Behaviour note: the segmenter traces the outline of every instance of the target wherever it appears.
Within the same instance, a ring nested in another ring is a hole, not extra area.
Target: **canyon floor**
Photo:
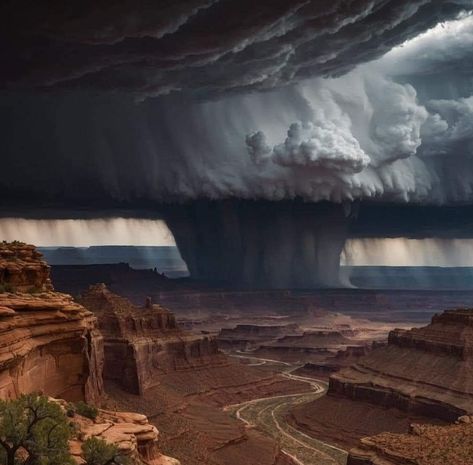
[[[225,410],[231,412],[249,428],[258,428],[278,441],[284,453],[291,457],[297,464],[312,465],[328,465],[345,464],[347,455],[346,451],[308,435],[287,421],[287,416],[295,406],[302,405],[320,398],[327,392],[327,382],[293,374],[300,366],[272,360],[249,357],[250,362],[282,368],[281,375],[288,379],[308,384],[306,390],[299,393],[259,398],[237,404],[226,406]]]
[[[215,289],[184,280],[169,280],[150,270],[134,270],[124,265],[93,266],[53,267],[52,274],[55,286],[76,296],[83,294],[91,283],[105,282],[110,289],[136,303],[143,302],[145,295],[172,312],[180,329],[196,338],[205,337],[216,341],[224,355],[206,358],[205,363],[181,367],[159,374],[159,380],[139,395],[128,392],[116,381],[106,380],[107,408],[136,411],[144,414],[160,429],[160,444],[164,453],[177,458],[185,465],[342,465],[346,463],[349,450],[357,445],[362,437],[385,433],[406,434],[412,423],[442,425],[444,421],[386,406],[326,394],[330,376],[353,365],[361,358],[387,344],[388,336],[395,328],[408,329],[425,325],[435,313],[447,308],[472,307],[473,291],[441,291],[330,289],[317,291],[289,290],[284,291]]]

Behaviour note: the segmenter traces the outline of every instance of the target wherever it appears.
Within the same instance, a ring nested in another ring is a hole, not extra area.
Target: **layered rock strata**
[[[190,335],[180,330],[177,326],[173,314],[161,306],[152,304],[148,298],[144,307],[137,307],[127,299],[110,292],[104,284],[92,285],[81,297],[79,301],[97,316],[100,329],[104,337],[104,345],[105,361],[104,378],[117,382],[130,393],[141,394],[146,390],[159,382],[160,376],[171,371],[191,369],[217,363],[226,363],[225,358],[219,353],[215,339],[205,336]]]
[[[238,349],[249,350],[259,347],[261,344],[270,342],[287,335],[301,335],[303,330],[296,324],[274,325],[239,324],[232,328],[222,328],[217,337],[218,345],[223,349]]]
[[[20,394],[39,392],[49,396],[67,410],[69,401],[85,400],[95,404],[103,399],[103,339],[97,327],[97,319],[89,310],[74,301],[70,295],[55,292],[51,284],[48,266],[33,246],[17,242],[9,243],[0,243],[0,399],[17,398]],[[158,431],[145,416],[140,414],[100,410],[95,421],[76,414],[71,419],[77,433],[70,443],[71,452],[77,464],[84,464],[81,448],[82,443],[90,437],[97,437],[113,444],[136,465],[179,465],[179,461],[161,454],[158,448]],[[172,318],[163,314],[151,325],[159,324],[164,327],[176,327]]]
[[[430,325],[409,330],[395,330],[390,333],[387,346],[373,350],[365,357],[360,358],[354,365],[333,375],[330,379],[330,393],[399,409],[410,412],[439,418],[453,422],[458,416],[473,412],[473,310],[468,309],[450,310],[433,317]]]
[[[69,295],[54,292],[49,277],[49,268],[33,246],[17,243],[1,243],[0,251],[0,398],[14,398],[23,393],[39,391],[51,396],[72,400],[85,400],[97,402],[103,392],[102,379],[103,349],[101,336],[96,327],[96,320],[93,314],[82,306],[73,301]]]
[[[329,355],[322,361],[317,363],[309,362],[305,363],[302,367],[294,371],[294,374],[318,378],[317,377],[324,378],[349,366],[356,362],[361,357],[365,356],[374,347],[380,346],[381,344],[374,343],[370,346],[368,345],[348,346],[344,349],[339,350],[333,355]]]
[[[115,445],[121,455],[127,457],[134,465],[180,465],[179,461],[161,453],[158,446],[159,432],[156,427],[149,423],[148,418],[144,415],[131,412],[114,412],[98,408],[98,413],[95,419],[88,418],[76,413],[71,416],[69,420],[74,427],[75,433],[69,443],[69,447],[72,457],[78,465],[82,465],[86,463],[83,456],[82,446],[85,441],[91,438],[96,438]],[[58,403],[65,413],[71,411],[70,404],[61,399],[50,398],[50,401]]]
[[[50,266],[41,258],[42,254],[38,252],[34,246],[18,242],[9,243],[5,242],[0,242],[0,292],[30,292],[49,291],[53,289],[51,284],[50,275]]]
[[[447,426],[419,425],[413,424],[408,434],[383,433],[372,437],[367,437],[362,439],[359,446],[351,450],[346,465],[471,465],[473,461],[473,416],[462,416],[455,424]]]

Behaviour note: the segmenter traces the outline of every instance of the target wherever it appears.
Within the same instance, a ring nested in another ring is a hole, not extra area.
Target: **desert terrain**
[[[151,270],[135,270],[123,265],[60,267],[51,270],[34,247],[19,244],[2,246],[2,281],[1,308],[5,343],[0,393],[6,398],[38,389],[51,396],[68,401],[83,399],[102,409],[102,419],[112,412],[134,412],[135,416],[96,421],[137,421],[149,443],[141,448],[155,460],[177,460],[184,465],[345,465],[374,464],[388,456],[394,465],[390,445],[398,437],[401,445],[396,457],[425,459],[425,453],[415,455],[413,450],[433,435],[459,442],[465,436],[469,415],[473,414],[471,369],[472,311],[467,309],[471,296],[468,291],[454,293],[409,291],[403,292],[357,290],[283,291],[219,289],[188,280],[171,280]],[[438,312],[438,308],[451,305],[465,309]],[[79,428],[91,429],[91,425],[81,420]]]
[[[110,407],[141,411],[160,427],[163,451],[188,463],[238,464],[251,447],[254,464],[292,462],[306,465],[319,464],[346,464],[351,448],[358,447],[360,439],[384,433],[408,434],[412,424],[446,425],[466,411],[456,409],[451,415],[427,414],[426,409],[404,409],[397,403],[377,403],[339,393],[334,381],[379,352],[392,350],[392,342],[397,334],[409,334],[410,328],[423,328],[435,314],[447,308],[468,307],[473,301],[472,291],[448,291],[333,289],[315,291],[289,290],[283,291],[222,289],[185,279],[171,280],[151,270],[135,270],[124,265],[53,266],[52,275],[56,285],[78,296],[79,301],[93,307],[94,281],[106,282],[103,287],[117,306],[118,301],[144,316],[144,300],[147,295],[153,307],[172,312],[173,327],[168,333],[159,335],[161,345],[173,346],[167,340],[184,337],[187,341],[204,339],[212,342],[194,350],[194,359],[173,355],[172,369],[163,365],[151,376],[153,368],[145,368],[143,372],[159,382],[148,382],[147,388],[132,395],[115,379],[104,380]],[[405,366],[400,355],[399,368]]]

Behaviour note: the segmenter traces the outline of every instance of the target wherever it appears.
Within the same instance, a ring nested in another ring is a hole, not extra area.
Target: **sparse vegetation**
[[[47,397],[34,394],[20,396],[17,400],[0,400],[0,463],[7,465],[73,465],[74,461],[69,453],[68,442],[72,434],[72,430],[60,406],[53,402],[49,401]]]
[[[96,437],[92,437],[85,441],[82,446],[82,455],[87,465],[131,465],[131,462],[129,458],[121,454],[116,446]]]
[[[75,403],[75,413],[76,413],[82,416],[90,419],[95,420],[98,414],[98,412],[97,408],[82,401]]]
[[[2,240],[2,245],[9,245],[18,246],[22,246],[26,245],[26,243],[21,241],[15,240],[10,242],[5,240]]]

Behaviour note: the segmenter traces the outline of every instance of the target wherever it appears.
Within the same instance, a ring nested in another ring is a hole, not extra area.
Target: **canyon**
[[[212,335],[190,333],[180,329],[172,312],[144,297],[144,306],[139,306],[112,292],[104,284],[97,284],[83,292],[76,301],[69,295],[55,291],[50,280],[49,268],[35,248],[21,243],[2,244],[1,278],[2,292],[0,296],[1,359],[0,372],[2,398],[16,398],[20,393],[41,392],[61,402],[83,400],[101,407],[99,417],[92,422],[77,417],[80,439],[95,434],[124,447],[129,455],[144,463],[156,465],[176,463],[172,456],[187,464],[241,464],[250,453],[256,465],[293,465],[293,460],[282,451],[277,441],[256,430],[248,430],[241,422],[223,410],[225,405],[262,396],[286,395],[301,390],[302,384],[283,377],[274,371],[248,366],[222,353]],[[81,444],[71,444],[77,462],[82,463],[78,452]],[[158,428],[160,432],[158,448],[157,437]]]
[[[14,399],[23,394],[39,392],[56,400],[66,411],[70,402],[84,400],[92,404],[101,404],[105,397],[102,373],[104,365],[103,338],[97,327],[97,321],[93,313],[73,300],[70,295],[55,292],[50,279],[48,266],[33,246],[17,242],[0,244],[0,399]],[[179,465],[178,461],[164,455],[158,450],[158,430],[149,423],[146,417],[140,414],[101,410],[96,419],[92,420],[76,414],[72,422],[76,430],[75,438],[70,441],[70,450],[76,462],[82,465],[81,444],[89,437],[97,437],[117,445],[120,451],[140,465]]]
[[[187,334],[178,328],[173,314],[161,306],[151,303],[150,297],[146,301],[145,306],[141,307],[134,306],[129,300],[110,292],[104,284],[98,284],[90,287],[80,298],[79,302],[94,313],[98,320],[98,327],[104,339],[104,380],[116,380],[128,391],[137,394],[142,394],[160,380],[160,376],[171,371],[190,369],[208,364],[225,364],[225,357],[218,352],[217,343],[212,338]]]
[[[279,395],[294,392],[301,389],[300,385],[279,376],[275,373],[247,366],[224,354],[218,349],[216,340],[213,336],[192,334],[179,328],[172,313],[147,298],[143,307],[136,306],[127,299],[113,293],[103,284],[92,285],[78,300],[97,316],[98,326],[104,336],[104,377],[107,394],[106,404],[111,410],[122,409],[144,412],[159,428],[161,433],[160,443],[167,453],[178,458],[187,464],[208,463],[242,463],[243,457],[251,450],[255,465],[290,464],[291,460],[282,453],[277,442],[256,431],[247,430],[238,420],[230,417],[222,409],[227,403],[243,401],[259,396]]]
[[[473,455],[473,444],[468,437],[473,409],[472,345],[473,341],[473,309],[453,309],[434,315],[429,325],[408,329],[395,329],[389,332],[387,344],[375,347],[343,369],[331,374],[326,397],[294,407],[288,415],[288,422],[312,437],[325,440],[350,450],[348,465],[435,464],[469,464]]]
[[[66,406],[67,402],[84,400],[99,407],[98,419],[92,420],[76,415],[73,420],[81,433],[71,447],[77,462],[81,464],[80,443],[92,435],[115,443],[138,462],[154,465],[242,465],[251,457],[251,465],[392,465],[405,464],[415,459],[422,465],[432,465],[416,452],[432,438],[439,438],[439,444],[463,444],[456,463],[463,464],[473,404],[471,387],[473,324],[472,309],[449,310],[432,316],[437,307],[447,302],[460,303],[468,301],[469,293],[435,294],[422,301],[424,293],[399,293],[399,303],[391,292],[342,290],[304,291],[241,291],[216,289],[188,280],[171,280],[151,270],[134,270],[125,265],[58,267],[53,273],[34,247],[19,243],[0,244],[0,398],[14,398],[25,392],[41,391]],[[56,278],[62,290],[75,290],[75,298],[54,289]],[[437,457],[437,449],[431,449],[428,457]]]
[[[330,380],[330,390],[333,394],[386,406],[450,421],[456,420],[459,416],[473,413],[473,385],[472,381],[473,365],[473,309],[447,310],[433,317],[430,325],[409,330],[396,329],[390,332],[387,345],[372,351],[350,367],[332,376]]]

